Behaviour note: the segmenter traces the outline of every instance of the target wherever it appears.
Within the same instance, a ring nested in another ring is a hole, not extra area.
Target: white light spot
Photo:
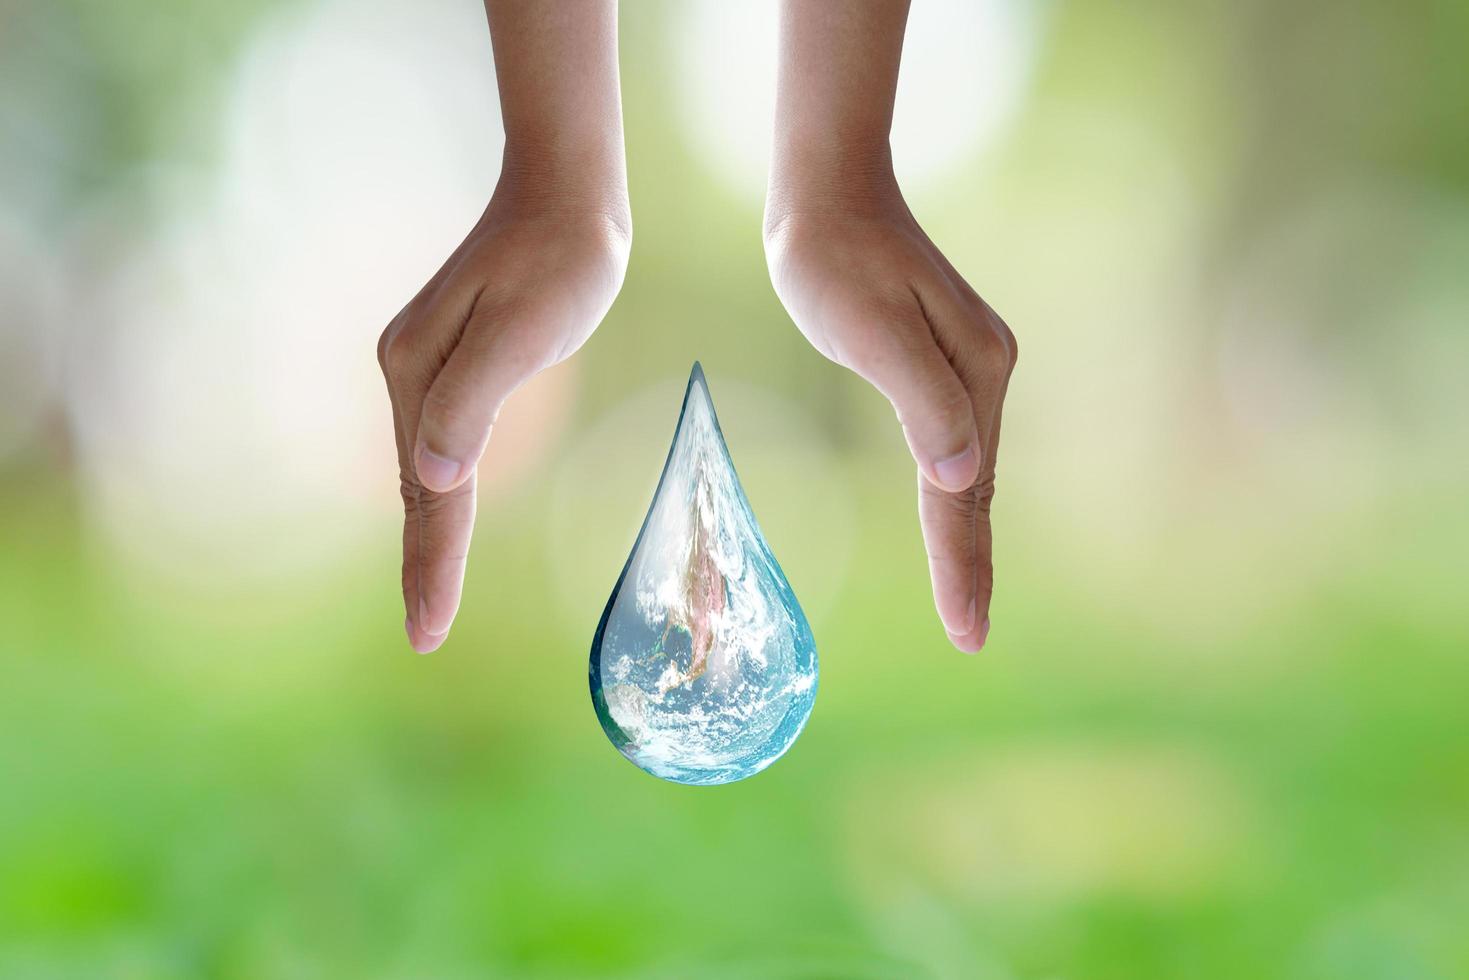
[[[110,537],[135,558],[190,576],[197,560],[209,561],[209,581],[227,583],[243,572],[279,573],[340,559],[344,547],[381,528],[398,505],[391,414],[374,353],[376,336],[471,229],[494,188],[502,144],[489,39],[481,12],[463,3],[332,0],[285,12],[267,23],[242,57],[223,116],[220,159],[202,173],[175,166],[155,178],[166,221],[150,233],[113,243],[117,258],[106,272],[96,313],[97,339],[80,358],[71,395],[89,500]],[[505,453],[551,439],[515,439],[513,425],[494,442],[502,474],[518,472]],[[568,398],[565,378],[546,382],[556,404]],[[565,414],[545,405],[534,416],[555,421]]]
[[[1021,0],[930,0],[913,6],[907,28],[891,139],[896,170],[907,190],[920,189],[988,148],[1015,112],[1028,85],[1037,37],[1037,5]],[[763,195],[772,133],[777,58],[778,7],[773,0],[733,3],[714,0],[681,3],[669,34],[679,81],[675,93],[685,127],[704,163],[733,189],[757,200]]]

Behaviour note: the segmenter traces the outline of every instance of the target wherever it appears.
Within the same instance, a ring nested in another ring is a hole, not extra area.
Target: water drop
[[[659,778],[687,784],[720,784],[746,778],[771,764],[791,746],[809,717],[816,693],[817,657],[811,630],[791,588],[763,536],[733,467],[700,364],[694,363],[673,441],[649,511],[600,621],[592,644],[589,673],[593,703],[608,739],[633,763]]]

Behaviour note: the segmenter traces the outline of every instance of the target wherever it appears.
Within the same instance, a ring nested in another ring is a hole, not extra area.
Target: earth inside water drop
[[[745,778],[769,766],[795,742],[811,711],[817,687],[817,656],[810,628],[786,578],[764,538],[739,481],[721,431],[701,366],[694,364],[669,455],[644,524],[605,609],[593,640],[589,669],[592,698],[604,732],[625,757],[654,776],[685,784],[720,784]]]

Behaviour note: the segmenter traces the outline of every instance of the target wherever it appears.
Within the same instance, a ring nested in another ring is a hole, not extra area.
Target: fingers
[[[417,652],[430,652],[442,644],[459,608],[476,510],[476,468],[505,399],[521,384],[545,366],[519,331],[490,322],[496,317],[488,311],[478,309],[471,317],[458,342],[424,395],[417,421],[412,463],[402,484],[405,508],[404,563],[404,591],[410,642]]]
[[[462,485],[472,474],[487,445],[492,427],[507,397],[523,383],[550,363],[540,356],[541,344],[523,330],[495,324],[492,312],[476,310],[462,336],[425,395],[418,422],[413,459],[418,481],[429,490],[445,494]]]
[[[379,349],[394,408],[404,515],[402,587],[406,613],[405,626],[412,648],[423,654],[442,645],[459,609],[476,507],[476,466],[486,447],[491,430],[505,399],[522,383],[556,359],[543,338],[558,334],[543,329],[549,321],[546,310],[503,310],[481,302],[456,320],[462,329],[435,309],[433,319],[394,323]]]
[[[971,635],[978,621],[976,588],[978,553],[976,542],[978,512],[973,487],[954,493],[935,486],[921,471],[918,476],[920,525],[928,558],[936,610],[950,638],[962,649],[958,639]]]
[[[961,651],[972,653],[981,650],[989,631],[989,609],[993,588],[991,502],[993,495],[993,480],[985,477],[968,490],[955,494],[940,489],[927,482],[920,474],[919,510],[921,527],[927,552],[936,608],[952,643]]]
[[[958,378],[968,397],[983,455],[987,457],[997,424],[997,417],[1015,361],[1014,339],[1008,328],[990,308],[961,281],[956,284],[941,280],[933,283],[924,283],[919,293],[934,342]],[[986,471],[993,472],[993,459],[985,458],[976,477]]]
[[[443,644],[460,602],[466,557],[475,513],[475,487],[472,469],[446,493],[430,489],[419,478],[414,458],[423,407],[433,382],[453,352],[457,325],[465,322],[469,314],[438,303],[423,313],[411,305],[386,330],[379,344],[379,356],[392,404],[404,515],[402,581],[406,632],[413,650],[428,654]]]
[[[910,451],[924,476],[937,487],[957,492],[971,486],[979,474],[983,449],[970,394],[934,339],[916,296],[911,305],[892,310],[890,323],[878,324],[878,329],[863,334],[862,343],[841,354],[841,360],[874,385],[891,403],[901,423]]]
[[[476,498],[475,477],[474,474],[449,493],[436,493],[408,481],[402,483],[405,512],[403,578],[403,595],[408,614],[406,623],[410,644],[419,653],[432,652],[443,643],[458,610],[475,516]]]
[[[975,372],[979,380],[976,397],[976,406],[991,406],[982,432],[987,431],[983,468],[974,489],[974,503],[976,510],[976,607],[975,632],[964,639],[974,645],[975,652],[982,647],[988,636],[990,625],[989,613],[994,581],[992,557],[993,543],[991,509],[995,491],[996,473],[1004,402],[1017,357],[1016,343],[1007,326],[985,305],[985,326],[994,332],[1001,344],[991,347],[988,354],[991,364]],[[983,417],[977,407],[977,417]]]
[[[405,512],[403,536],[402,589],[406,616],[404,626],[412,648],[419,653],[431,652],[442,644],[446,634],[431,635],[416,625],[415,616],[419,601],[418,543],[420,527],[417,512],[422,489],[414,478],[410,452],[411,440],[394,381],[402,372],[402,355],[396,352],[390,355],[402,326],[403,313],[381,335],[378,345],[378,360],[386,381],[392,410],[396,446],[400,472],[400,484]]]
[[[990,628],[989,609],[993,591],[992,526],[990,521],[1003,401],[1015,360],[1015,345],[1009,330],[978,297],[967,297],[957,290],[938,288],[923,296],[934,338],[968,395],[982,446],[982,464],[975,483],[955,493],[920,476],[920,523],[928,553],[936,608],[953,644],[962,651],[976,653],[986,642]]]
[[[430,653],[443,644],[459,606],[476,508],[476,481],[474,472],[451,491],[442,494],[425,488],[417,478],[407,454],[405,429],[395,403],[395,427],[400,447],[400,490],[404,508],[402,589],[405,611],[405,629],[412,648],[419,653]]]

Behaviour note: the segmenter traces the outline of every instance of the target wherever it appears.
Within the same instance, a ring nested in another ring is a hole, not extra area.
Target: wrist
[[[790,220],[802,216],[833,216],[895,218],[908,213],[893,170],[886,134],[879,137],[862,137],[823,141],[800,141],[778,140],[770,171],[764,219],[764,230],[767,240]]]
[[[554,216],[563,217],[583,216],[605,218],[630,237],[631,219],[621,136],[601,139],[565,140],[507,139],[500,175],[490,207],[490,213],[507,219]]]

